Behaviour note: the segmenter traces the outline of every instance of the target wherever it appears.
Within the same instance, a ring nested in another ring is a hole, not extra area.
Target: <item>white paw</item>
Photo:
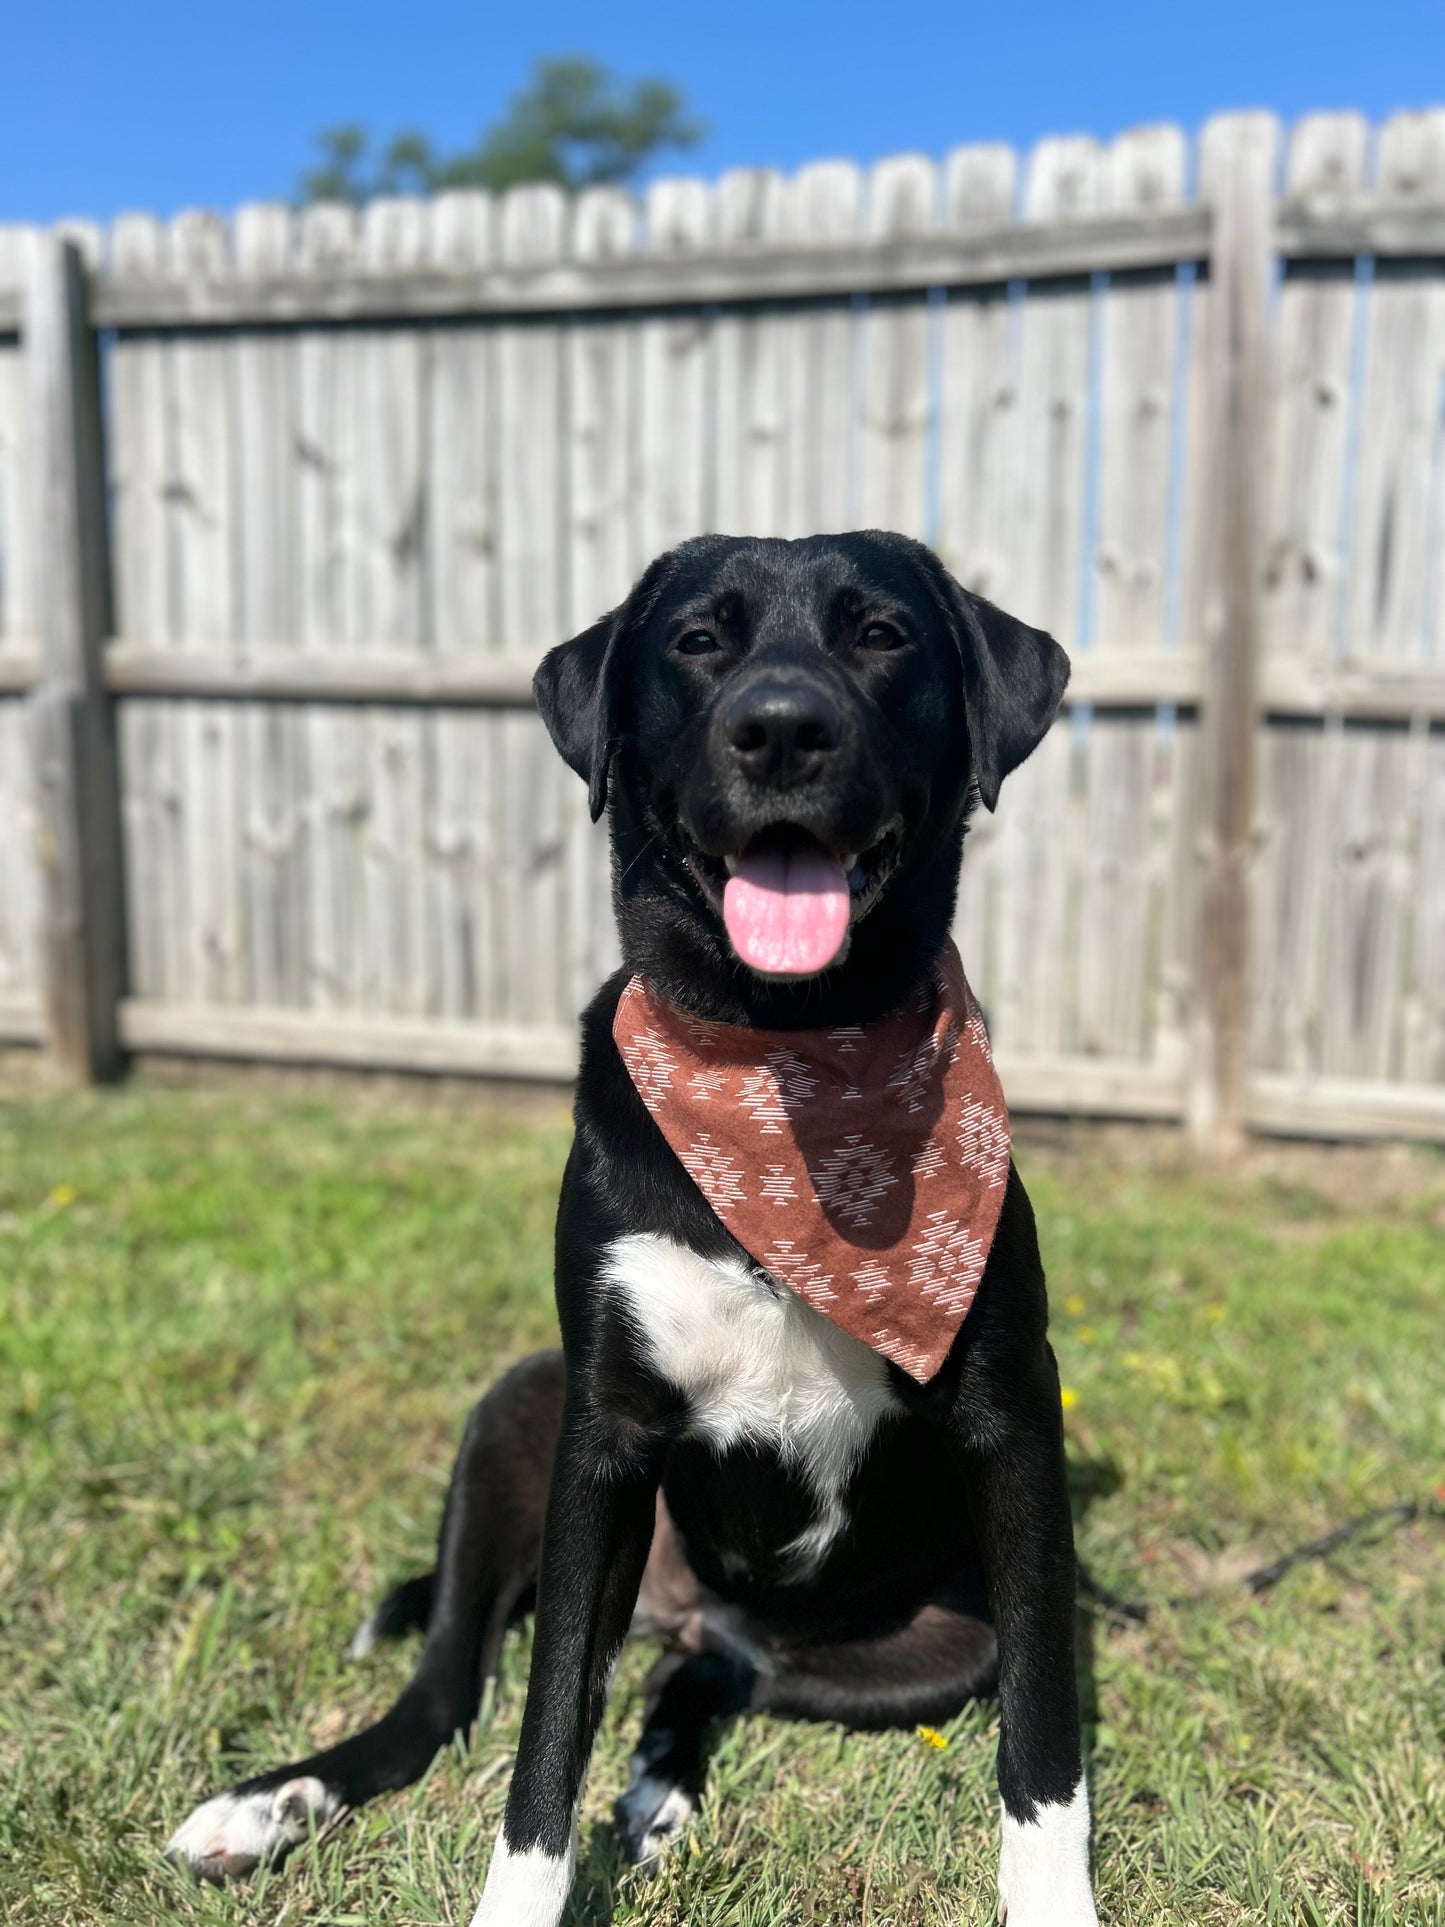
[[[639,1778],[629,1790],[629,1799],[638,1818],[631,1827],[623,1826],[623,1843],[629,1859],[643,1868],[656,1860],[675,1835],[696,1816],[696,1801],[680,1787]]]
[[[341,1801],[318,1779],[308,1776],[289,1780],[277,1788],[219,1794],[196,1809],[179,1827],[165,1846],[166,1857],[186,1862],[197,1878],[217,1883],[247,1875],[262,1864],[280,1859],[314,1828],[318,1831],[340,1815]]]
[[[378,1613],[372,1613],[364,1619],[353,1636],[347,1648],[346,1656],[349,1661],[361,1662],[381,1643],[377,1625]]]
[[[1070,1802],[1040,1805],[1031,1821],[1018,1821],[1003,1810],[998,1919],[1009,1927],[1098,1927],[1089,1875],[1090,1820],[1086,1785],[1082,1778]]]
[[[472,1919],[472,1927],[558,1927],[571,1885],[576,1852],[575,1818],[568,1851],[560,1856],[548,1854],[539,1846],[518,1852],[509,1847],[503,1834],[498,1836],[481,1901]]]

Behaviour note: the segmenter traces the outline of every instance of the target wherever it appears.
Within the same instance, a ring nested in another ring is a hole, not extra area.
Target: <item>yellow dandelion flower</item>
[[[1075,1334],[1079,1342],[1089,1344],[1096,1342],[1097,1332],[1094,1327],[1087,1325],[1080,1325]]]
[[[1075,1388],[1065,1385],[1061,1390],[1061,1407],[1066,1412],[1074,1409],[1079,1404],[1079,1394]]]
[[[49,1202],[59,1208],[64,1208],[75,1202],[77,1194],[75,1187],[67,1183],[60,1183],[53,1187],[49,1195]]]
[[[918,1738],[926,1745],[937,1750],[946,1750],[950,1743],[947,1737],[933,1727],[925,1725],[919,1725],[916,1730]]]
[[[1064,1302],[1064,1309],[1071,1317],[1078,1318],[1082,1316],[1086,1309],[1086,1301],[1081,1294],[1075,1293],[1068,1296]]]

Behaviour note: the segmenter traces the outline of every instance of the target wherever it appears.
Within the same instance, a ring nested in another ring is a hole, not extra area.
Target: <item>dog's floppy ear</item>
[[[571,640],[548,651],[535,673],[532,685],[537,707],[558,751],[571,769],[587,783],[590,814],[596,822],[606,809],[610,761],[616,748],[618,695],[617,643],[629,607],[626,603]]]
[[[1054,722],[1071,672],[1067,653],[1050,635],[1029,626],[962,587],[939,565],[951,610],[954,633],[961,659],[965,706],[975,775],[981,800],[991,812],[996,808],[1003,779],[1030,755]]]
[[[533,676],[532,689],[539,712],[561,757],[587,783],[591,818],[598,821],[607,806],[610,765],[623,741],[622,720],[625,646],[630,635],[648,619],[681,551],[676,549],[657,558],[646,569],[624,602],[582,633],[548,652]],[[684,547],[698,551],[715,543],[716,538],[700,538]]]

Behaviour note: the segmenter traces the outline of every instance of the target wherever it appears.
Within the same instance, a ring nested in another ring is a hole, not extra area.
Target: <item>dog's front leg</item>
[[[577,1808],[611,1669],[634,1610],[654,1526],[657,1467],[650,1457],[612,1449],[597,1414],[574,1408],[569,1398],[551,1486],[542,1547],[532,1664],[518,1755],[502,1825],[473,1927],[554,1927],[561,1917],[575,1863]]]
[[[999,1650],[1000,1729],[998,1771],[1002,1810],[999,1915],[1011,1927],[1097,1927],[1089,1873],[1090,1816],[1083,1766],[1074,1651],[1075,1562],[1057,1370],[1048,1344],[1040,1337],[990,1371],[988,1383],[961,1399],[957,1418],[965,1436],[970,1497],[988,1580]]]

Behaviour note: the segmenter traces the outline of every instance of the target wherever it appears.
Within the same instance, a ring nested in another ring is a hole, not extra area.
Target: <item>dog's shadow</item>
[[[563,1918],[565,1927],[610,1927],[625,1879],[645,1880],[647,1875],[635,1873],[624,1858],[615,1826],[608,1822],[593,1826],[579,1859],[573,1889]],[[1097,1609],[1081,1593],[1075,1613],[1075,1648],[1086,1767],[1092,1754],[1093,1740],[1099,1717],[1095,1665]],[[1094,1503],[1115,1494],[1123,1485],[1123,1474],[1114,1459],[1071,1457],[1066,1470],[1076,1537]],[[714,1745],[721,1736],[724,1723],[720,1722],[712,1735]]]
[[[1098,1609],[1080,1589],[1075,1608],[1075,1652],[1086,1767],[1092,1757],[1094,1736],[1099,1720],[1095,1662]],[[1097,1500],[1110,1497],[1123,1487],[1123,1475],[1116,1461],[1107,1457],[1095,1459],[1071,1456],[1066,1467],[1076,1543],[1090,1508]]]
[[[594,1826],[578,1859],[573,1885],[563,1917],[564,1927],[608,1927],[615,1915],[621,1883],[630,1870],[623,1856],[616,1828],[611,1822]]]

